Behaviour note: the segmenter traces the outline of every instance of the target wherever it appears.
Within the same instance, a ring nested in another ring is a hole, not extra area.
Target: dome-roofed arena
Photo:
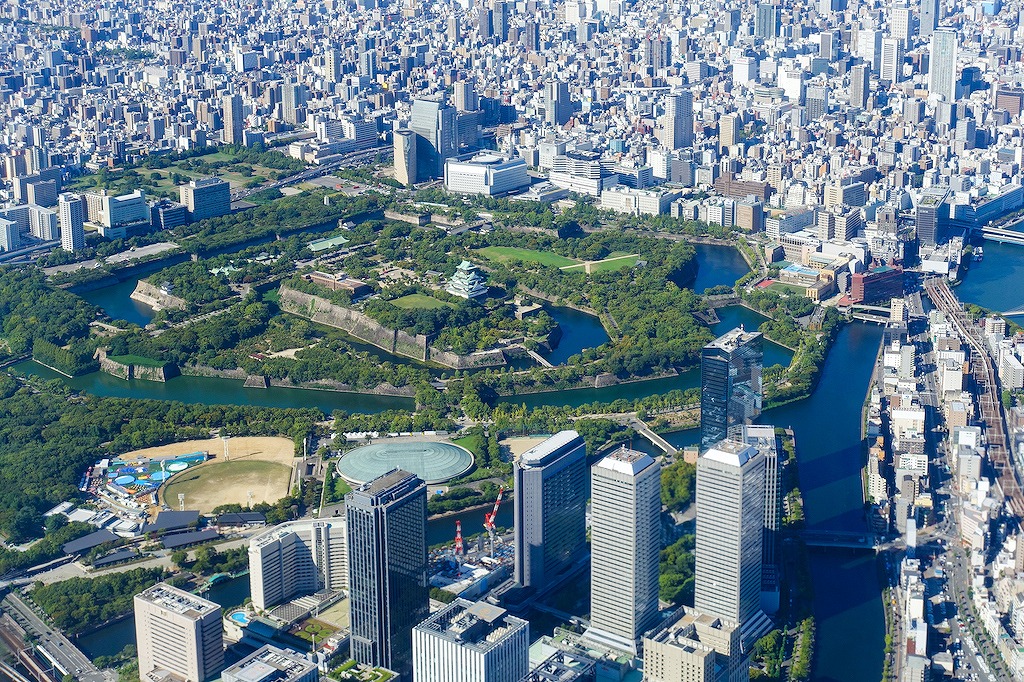
[[[338,473],[347,481],[353,484],[364,483],[397,468],[413,473],[429,484],[443,483],[468,471],[473,465],[473,456],[468,450],[450,443],[429,441],[385,441],[357,448],[342,457],[337,464]]]

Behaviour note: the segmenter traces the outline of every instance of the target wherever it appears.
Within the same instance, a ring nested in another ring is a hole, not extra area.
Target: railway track
[[[970,364],[977,388],[978,405],[985,428],[989,460],[997,476],[998,483],[1012,514],[1019,518],[1024,518],[1024,497],[1018,472],[1013,461],[1001,399],[1001,391],[994,363],[982,334],[968,318],[961,304],[944,279],[933,279],[926,282],[925,289],[927,294],[937,308],[943,312],[956,329],[958,334],[970,349]]]

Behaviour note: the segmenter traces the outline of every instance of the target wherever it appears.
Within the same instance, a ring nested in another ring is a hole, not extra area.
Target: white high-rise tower
[[[584,636],[595,643],[636,654],[641,636],[657,623],[658,613],[660,530],[660,465],[647,454],[623,448],[600,460],[591,470],[591,626]]]

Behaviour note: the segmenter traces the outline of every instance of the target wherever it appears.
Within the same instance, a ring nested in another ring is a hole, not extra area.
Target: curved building
[[[252,602],[255,608],[264,610],[297,597],[325,590],[339,590],[347,585],[347,569],[345,523],[343,518],[307,519],[282,524],[251,538],[249,545],[250,585]]]
[[[473,466],[473,456],[468,450],[450,443],[427,441],[384,441],[355,449],[342,457],[337,464],[338,473],[347,481],[354,484],[361,484],[375,479],[396,468],[413,473],[428,484],[442,483],[468,471]]]

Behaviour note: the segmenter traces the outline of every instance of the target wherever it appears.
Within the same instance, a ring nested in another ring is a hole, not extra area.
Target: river
[[[1024,281],[1024,246],[989,241],[983,241],[984,257],[981,262],[972,262],[959,285],[953,290],[961,301],[968,302],[999,312],[1024,308],[1024,290],[1012,284]],[[1024,324],[1024,315],[1012,318],[1019,324]]]
[[[866,524],[863,508],[861,426],[861,411],[883,330],[878,326],[855,323],[842,328],[828,357],[818,386],[810,398],[765,412],[761,421],[795,430],[799,476],[808,528],[865,532]],[[884,619],[874,553],[846,550],[814,550],[810,554],[817,631],[813,679],[821,682],[881,679],[884,638]]]
[[[11,367],[16,372],[39,376],[45,379],[60,379],[76,390],[98,396],[158,399],[211,405],[222,404],[250,405],[286,408],[317,408],[329,415],[337,409],[353,413],[377,413],[390,409],[413,410],[414,398],[310,389],[273,387],[262,389],[245,387],[242,380],[212,377],[179,376],[164,382],[137,380],[123,380],[103,372],[95,372],[70,379],[33,361],[26,361]]]

